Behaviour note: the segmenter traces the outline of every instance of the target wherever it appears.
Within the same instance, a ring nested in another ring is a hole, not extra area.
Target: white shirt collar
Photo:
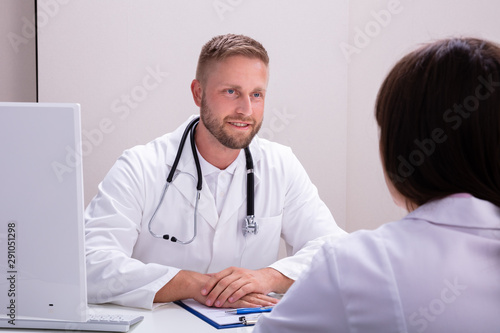
[[[500,229],[500,208],[489,201],[482,200],[474,197],[469,194],[460,193],[426,203],[407,215],[404,219],[411,219],[413,218],[426,220],[433,223],[461,227],[489,229]]]
[[[233,175],[237,166],[239,162],[238,161],[241,157],[242,153],[240,152],[238,156],[226,169],[222,170],[214,166],[205,160],[199,152],[197,148],[196,147],[198,155],[203,176],[209,175],[215,173],[219,173],[223,171],[227,172]]]

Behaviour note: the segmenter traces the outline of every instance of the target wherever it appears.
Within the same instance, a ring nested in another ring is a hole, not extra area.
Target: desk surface
[[[177,333],[190,332],[195,332],[199,333],[208,332],[237,333],[248,333],[253,331],[253,326],[237,328],[231,328],[219,330],[177,305],[172,303],[159,306],[153,310],[147,310],[123,307],[114,305],[90,305],[90,311],[96,313],[125,314],[132,314],[144,316],[143,320],[137,324],[133,325],[129,331],[131,333],[152,333],[159,332],[166,333],[173,332]],[[42,333],[48,331],[42,330],[6,329],[2,329],[2,332],[15,332],[19,333],[32,332]]]

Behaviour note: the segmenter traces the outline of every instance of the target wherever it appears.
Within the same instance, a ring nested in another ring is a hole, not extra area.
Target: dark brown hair
[[[412,204],[419,206],[429,201],[455,193],[465,192],[500,206],[500,47],[492,42],[471,38],[456,38],[438,41],[424,46],[402,58],[390,72],[380,88],[376,105],[376,117],[380,130],[380,149],[383,165],[388,177],[396,189]]]
[[[223,35],[215,36],[202,47],[199,58],[196,73],[196,79],[203,83],[205,80],[206,71],[209,63],[216,61],[221,61],[230,56],[242,55],[247,57],[260,59],[267,67],[269,63],[269,58],[267,52],[262,44],[251,38],[243,35],[227,34]]]

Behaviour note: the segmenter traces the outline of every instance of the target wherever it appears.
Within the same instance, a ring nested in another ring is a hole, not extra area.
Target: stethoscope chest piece
[[[246,217],[245,220],[243,228],[243,235],[245,236],[248,234],[252,234],[256,235],[258,233],[259,229],[259,227],[255,220],[255,218],[252,214],[250,217],[250,215]]]

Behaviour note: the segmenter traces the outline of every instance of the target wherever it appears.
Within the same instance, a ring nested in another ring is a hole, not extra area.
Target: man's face
[[[242,56],[232,56],[220,62],[215,63],[208,69],[202,95],[200,114],[202,122],[209,132],[225,147],[233,149],[241,149],[247,147],[262,125],[265,95],[268,79],[268,70],[266,65],[260,60],[256,58],[249,58]]]

